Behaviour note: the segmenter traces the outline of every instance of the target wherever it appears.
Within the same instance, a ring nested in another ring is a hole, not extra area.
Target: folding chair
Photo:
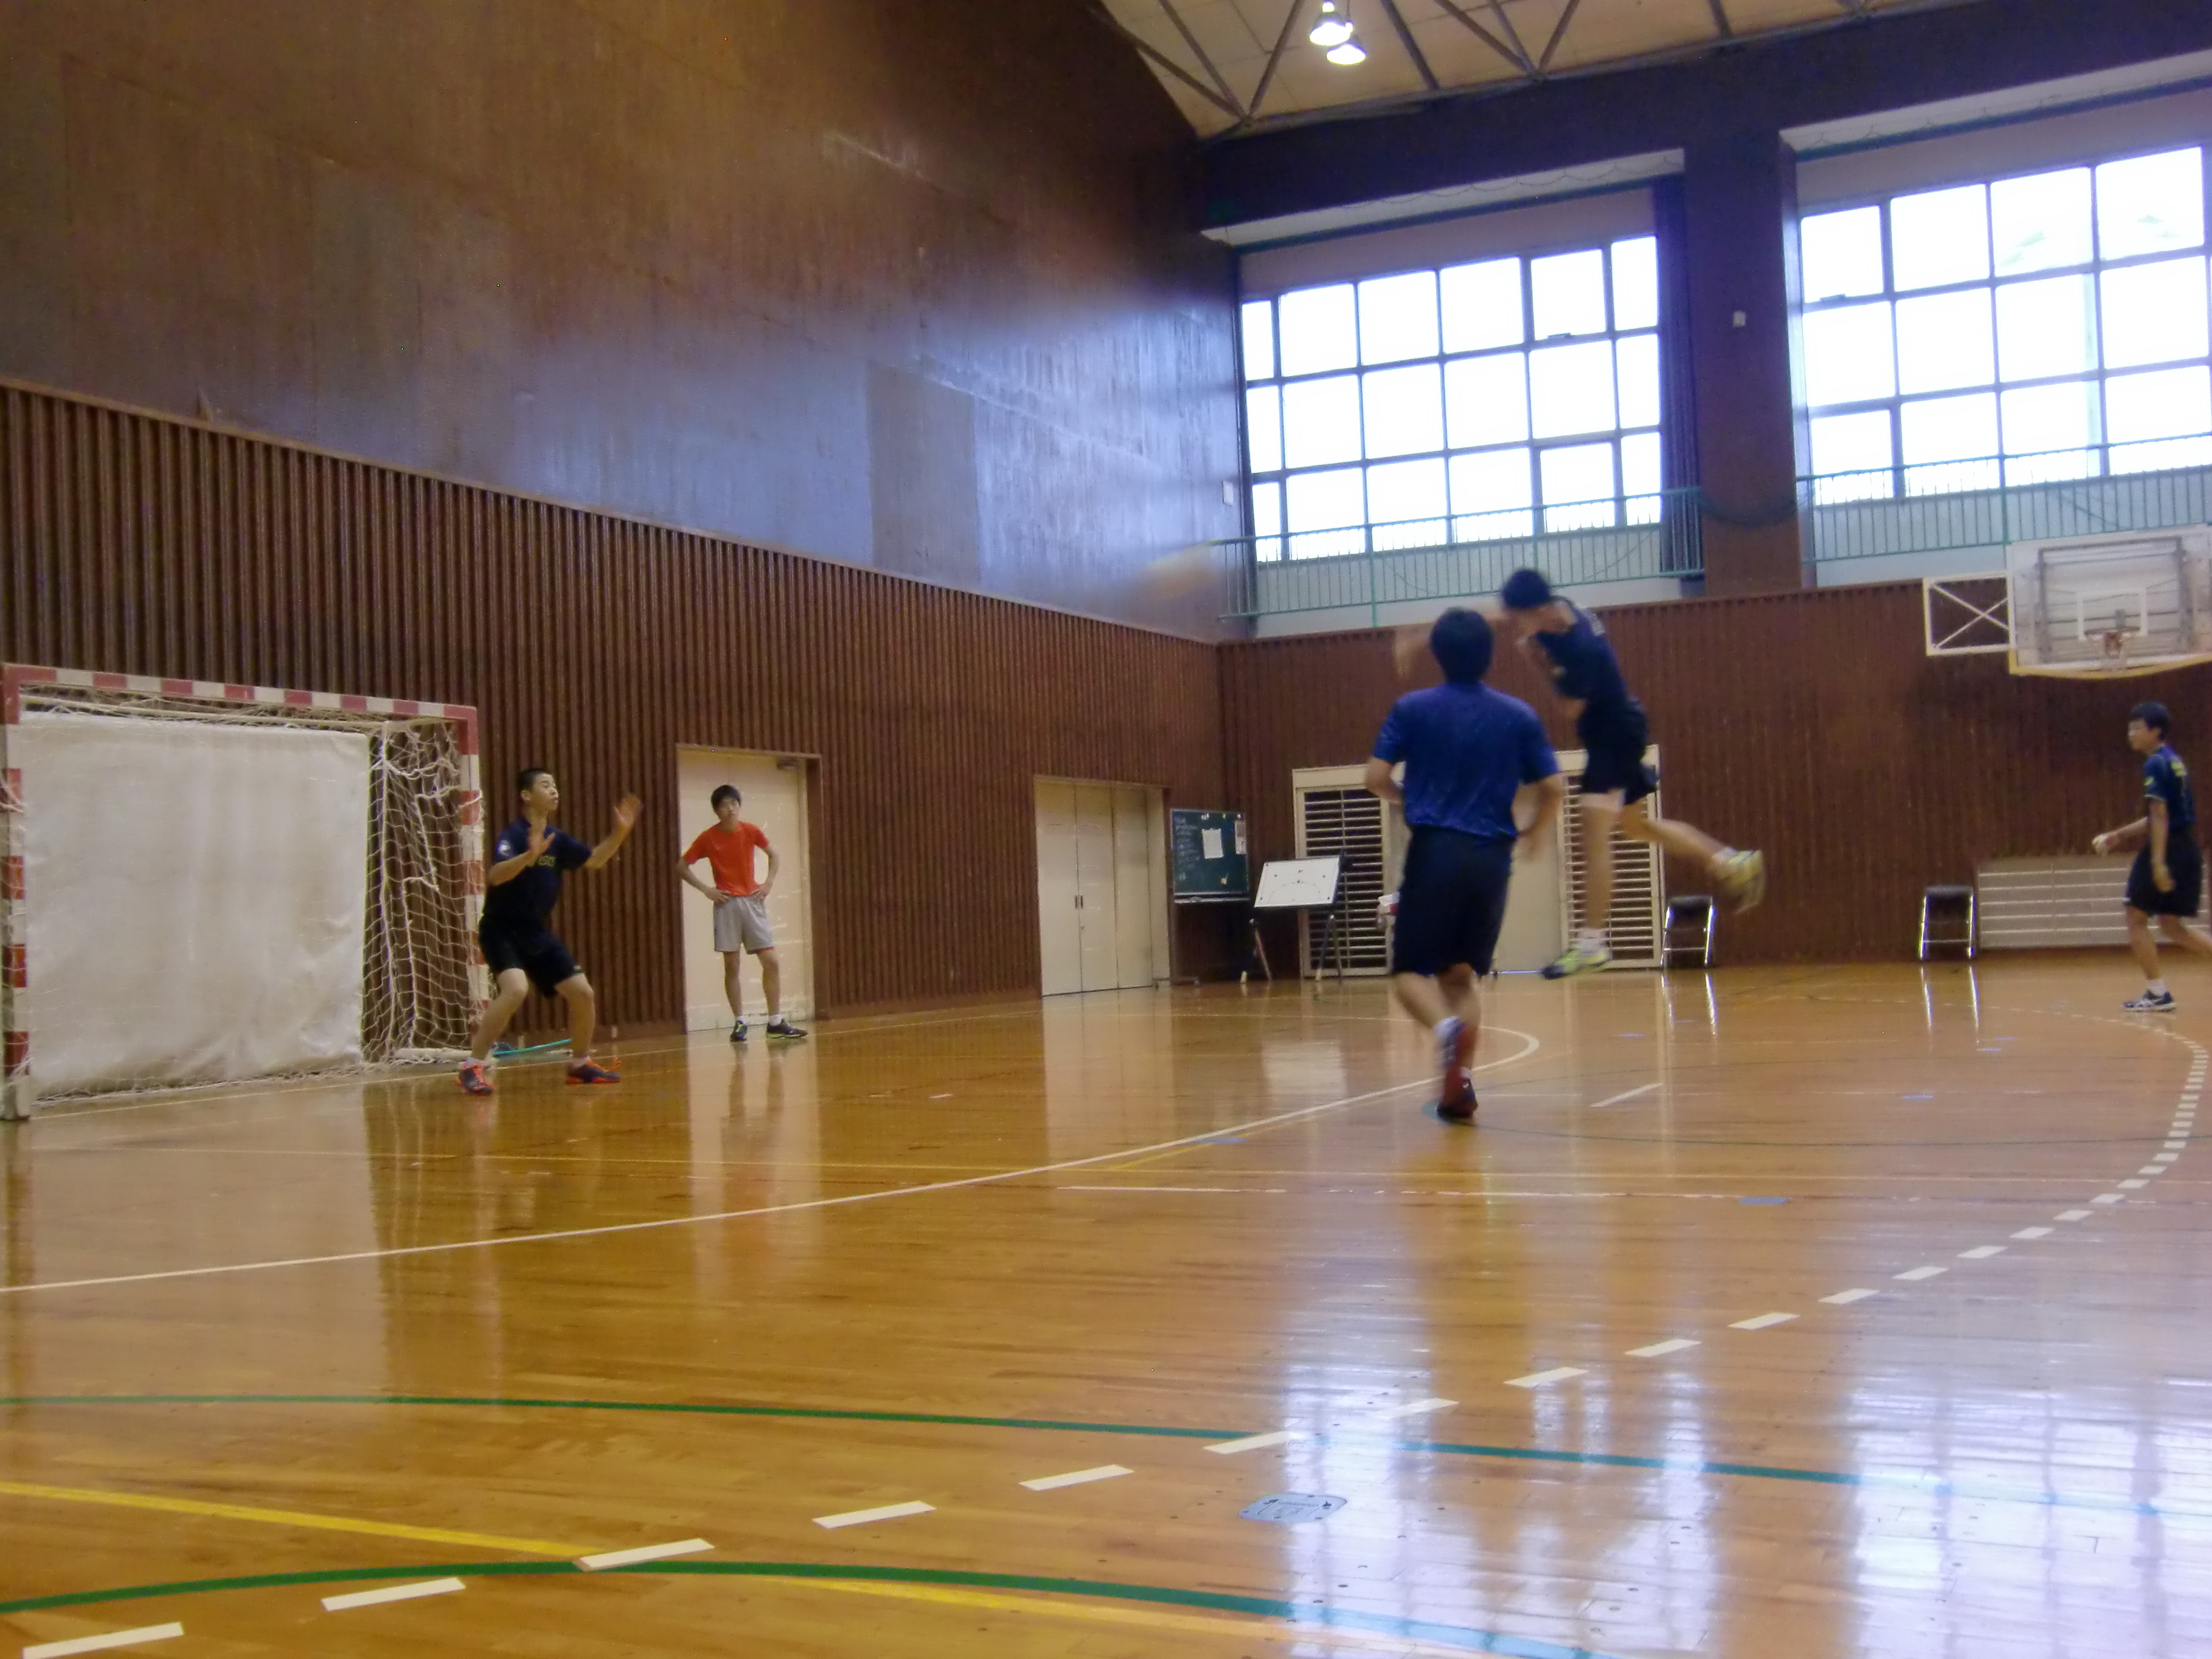
[[[1710,966],[1717,909],[1714,897],[1705,895],[1684,895],[1668,899],[1662,935],[1662,966],[1688,965]],[[1678,951],[1688,957],[1686,964],[1677,964]]]
[[[1931,947],[1963,946],[1968,961],[1973,958],[1976,948],[1977,905],[1976,889],[1967,885],[1936,884],[1924,889],[1920,908],[1918,959],[1925,961]]]

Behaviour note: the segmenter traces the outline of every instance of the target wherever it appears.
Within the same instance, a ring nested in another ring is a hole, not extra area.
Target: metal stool
[[[1977,896],[1973,886],[1939,884],[1925,888],[1921,902],[1918,958],[1924,962],[1931,947],[1963,946],[1969,961],[1976,955]]]
[[[1714,897],[1705,895],[1686,895],[1669,898],[1666,907],[1661,941],[1662,967],[1675,966],[1677,952],[1686,953],[1691,959],[1690,965],[1710,966],[1717,909]]]

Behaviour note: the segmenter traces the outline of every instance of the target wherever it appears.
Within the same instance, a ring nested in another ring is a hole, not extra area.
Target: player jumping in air
[[[1533,845],[1556,814],[1566,789],[1540,723],[1528,705],[1484,684],[1494,648],[1492,628],[1474,611],[1452,609],[1437,621],[1429,647],[1445,675],[1445,684],[1399,697],[1382,728],[1362,781],[1369,791],[1402,807],[1410,833],[1391,947],[1393,985],[1402,1007],[1437,1036],[1443,1074],[1437,1110],[1448,1122],[1470,1123],[1478,1106],[1469,1073],[1481,1025],[1477,975],[1488,974],[1504,916],[1516,844]],[[1523,784],[1540,785],[1536,817],[1525,830],[1517,828],[1512,808]],[[1395,764],[1406,765],[1402,786],[1391,777]]]
[[[487,876],[487,894],[478,935],[483,955],[495,978],[495,995],[484,1009],[474,1036],[471,1059],[459,1069],[459,1085],[471,1095],[492,1094],[489,1060],[491,1049],[532,986],[568,1003],[570,1024],[569,1084],[615,1084],[619,1075],[590,1059],[596,1024],[594,989],[563,943],[550,929],[548,918],[559,896],[562,873],[578,868],[597,870],[611,862],[637,821],[641,805],[635,794],[625,795],[616,807],[616,827],[594,848],[550,825],[561,798],[554,776],[542,768],[526,768],[517,777],[523,814],[498,835]]]
[[[1501,589],[1497,612],[1510,623],[1524,653],[1546,671],[1575,719],[1577,733],[1588,753],[1581,796],[1588,878],[1583,925],[1566,951],[1542,971],[1553,979],[1601,969],[1613,960],[1607,933],[1614,888],[1613,830],[1632,840],[1655,844],[1705,870],[1736,910],[1749,909],[1764,897],[1765,880],[1763,854],[1726,847],[1688,823],[1653,817],[1645,802],[1657,787],[1656,775],[1643,759],[1650,736],[1645,710],[1627,689],[1620,666],[1597,618],[1554,592],[1545,577],[1534,569],[1513,573]]]
[[[2126,889],[2126,912],[2130,948],[2148,981],[2142,995],[2123,1005],[2131,1012],[2172,1012],[2175,1002],[2159,969],[2158,942],[2150,921],[2155,915],[2168,941],[2198,954],[2212,955],[2212,938],[2194,924],[2201,898],[2203,861],[2196,837],[2193,795],[2185,765],[2167,743],[2171,719],[2164,704],[2149,701],[2131,710],[2127,728],[2127,744],[2142,760],[2146,816],[2094,838],[2092,849],[2100,855],[2137,848]]]

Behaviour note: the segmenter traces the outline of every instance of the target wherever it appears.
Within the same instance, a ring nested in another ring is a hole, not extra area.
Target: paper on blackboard
[[[1222,859],[1224,851],[1222,833],[1218,828],[1207,827],[1201,830],[1202,856],[1208,861]]]
[[[1248,853],[1245,821],[1240,814],[1235,820],[1236,852],[1240,856],[1245,856]]]

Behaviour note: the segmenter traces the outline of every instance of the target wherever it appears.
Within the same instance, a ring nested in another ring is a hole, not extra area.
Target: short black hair
[[[2169,734],[2172,717],[2164,703],[2149,700],[2136,706],[2130,713],[2130,720],[2139,720],[2148,727],[2157,732],[2162,739]]]
[[[738,788],[726,783],[716,787],[712,793],[709,805],[718,812],[726,799],[734,804],[741,802],[742,797]]]
[[[550,775],[550,770],[538,765],[522,768],[517,777],[516,787],[518,794],[528,793],[533,787],[538,778]]]
[[[1456,606],[1444,611],[1431,629],[1430,650],[1443,671],[1447,680],[1455,684],[1477,684],[1483,680],[1492,663],[1495,639],[1488,622],[1478,612]]]
[[[1516,570],[1506,580],[1500,590],[1500,599],[1505,608],[1513,611],[1527,611],[1537,609],[1552,602],[1555,596],[1549,582],[1541,573],[1532,568]]]

